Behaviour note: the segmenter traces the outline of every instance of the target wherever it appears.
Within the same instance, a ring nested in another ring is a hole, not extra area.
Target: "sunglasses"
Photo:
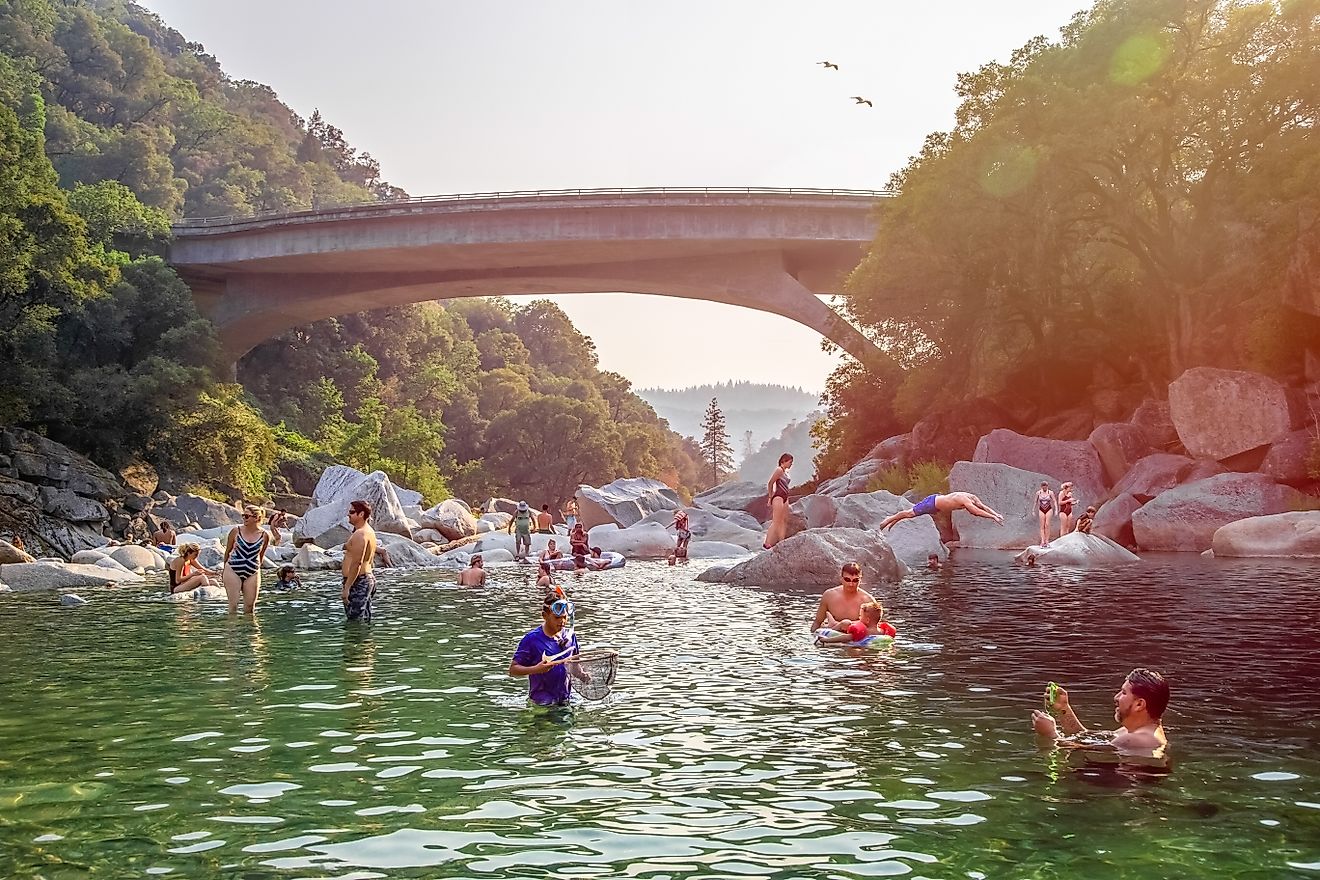
[[[243,520],[244,519],[257,519],[256,515],[252,514],[246,514],[246,513],[242,515]]]
[[[855,583],[861,580],[860,576],[845,576],[841,579],[845,582],[851,582]]]
[[[558,599],[551,604],[548,608],[551,614],[558,617],[566,617],[570,612],[572,607],[570,601],[563,599]]]

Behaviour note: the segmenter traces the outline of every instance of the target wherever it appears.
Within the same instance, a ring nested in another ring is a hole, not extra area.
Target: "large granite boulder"
[[[1198,367],[1186,371],[1169,386],[1169,401],[1171,417],[1182,444],[1192,457],[1222,460],[1276,441],[1289,432],[1292,426],[1287,394],[1283,385],[1266,376],[1250,372]]]
[[[488,513],[500,513],[505,514],[511,517],[516,513],[518,502],[507,498],[490,498],[483,507],[483,510]]]
[[[489,524],[491,530],[506,530],[513,517],[511,514],[498,512],[489,512],[481,515],[480,521]]]
[[[192,521],[205,529],[242,524],[242,511],[234,506],[197,495],[185,493],[174,497],[168,503],[154,507],[152,513],[159,518],[168,520],[178,526]]]
[[[364,474],[346,466],[336,465],[325,470],[313,496],[315,506],[304,515],[294,529],[295,543],[307,539],[322,547],[330,547],[344,543],[352,531],[347,519],[348,504],[355,499],[369,502],[373,510],[370,523],[376,531],[397,534],[411,539],[411,526],[403,511],[394,487],[385,473],[381,471]]]
[[[0,565],[0,580],[16,591],[48,590],[144,583],[144,578],[131,572],[93,565],[46,562],[27,563]]]
[[[1248,517],[1222,526],[1213,533],[1211,547],[1216,557],[1259,557],[1320,558],[1320,511],[1296,511],[1263,516]]]
[[[699,581],[762,586],[788,585],[829,587],[839,584],[840,570],[845,563],[856,562],[861,566],[864,586],[874,590],[874,585],[899,581],[907,570],[897,558],[884,536],[875,532],[859,529],[835,528],[808,530],[786,539],[768,551],[762,551],[750,559],[726,569],[722,567],[709,569],[698,576]]]
[[[982,549],[1021,549],[1036,543],[1040,535],[1039,522],[1033,498],[1041,481],[1056,482],[1051,476],[998,463],[964,462],[956,463],[949,475],[950,490],[971,492],[1004,517],[1002,526],[991,519],[976,517],[961,510],[953,512],[953,520],[959,536],[959,546]]]
[[[1110,539],[1124,545],[1135,545],[1135,540],[1132,525],[1132,514],[1144,504],[1143,500],[1131,494],[1121,494],[1107,501],[1098,510],[1093,523],[1093,533]]]
[[[980,438],[997,428],[1014,423],[1013,418],[1001,407],[988,399],[978,398],[955,405],[949,408],[930,413],[914,425],[906,443],[907,462],[912,463],[931,461],[946,464],[970,460]]]
[[[55,486],[85,497],[101,501],[122,499],[126,491],[116,476],[62,445],[25,429],[10,427],[0,431],[0,452],[7,454],[20,479],[37,484]]]
[[[748,513],[763,523],[768,516],[768,510],[766,502],[766,484],[749,481],[729,481],[694,496],[693,505],[701,509],[716,508],[723,511],[739,511]]]
[[[848,495],[867,492],[876,476],[885,468],[894,465],[894,462],[869,457],[863,459],[842,475],[822,482],[816,487],[816,494],[835,497],[843,497]]]
[[[378,536],[379,546],[385,549],[392,567],[411,568],[430,568],[441,567],[441,561],[426,549],[409,538],[394,534],[381,532]]]
[[[1310,470],[1310,462],[1313,451],[1320,441],[1310,429],[1303,429],[1287,434],[1272,445],[1259,467],[1258,471],[1278,482],[1296,486],[1306,483],[1313,479]]]
[[[1173,423],[1169,405],[1167,401],[1148,399],[1139,404],[1128,422],[1140,429],[1143,433],[1148,444],[1154,449],[1166,451],[1174,451],[1182,446]]]
[[[1104,470],[1096,450],[1089,441],[1057,440],[1022,435],[1007,429],[997,429],[980,438],[971,461],[979,463],[1000,463],[1022,469],[1029,468],[1036,472],[1047,475],[1046,479],[1057,492],[1059,482],[1070,481],[1074,482],[1074,492],[1082,507],[1099,502],[1106,496]]]
[[[711,511],[697,508],[688,508],[688,527],[692,535],[691,541],[716,542],[737,545],[741,551],[762,549],[765,532],[758,523],[754,528],[749,528]],[[670,547],[676,540],[676,531],[672,525],[674,511],[659,511],[644,518],[638,525],[656,524],[664,528],[670,536]]]
[[[1139,557],[1117,543],[1103,536],[1073,532],[1056,539],[1046,546],[1032,545],[1015,556],[1015,561],[1025,564],[1042,565],[1058,565],[1088,567],[1106,567],[1139,561]]]
[[[824,496],[806,496],[794,504],[794,509],[804,517],[807,528],[852,528],[876,531],[883,520],[895,512],[912,508],[913,503],[905,498],[882,490],[874,492],[853,494],[838,499]],[[948,554],[941,540],[934,518],[923,516],[899,522],[884,535],[897,557],[908,566],[914,568],[924,566],[932,553],[945,560]]]
[[[688,546],[688,559],[722,559],[745,556],[749,552],[746,548],[739,545],[716,541],[694,541]]]
[[[629,558],[666,558],[675,548],[675,537],[662,526],[653,522],[636,524],[627,528],[611,528],[609,524],[591,528],[588,537],[590,546],[600,546],[603,551],[620,553]],[[563,550],[567,553],[568,547],[564,545]]]
[[[1087,438],[1095,450],[1102,465],[1106,483],[1112,485],[1120,481],[1137,462],[1155,451],[1148,441],[1145,431],[1139,427],[1128,423],[1111,422],[1098,425]]]
[[[579,519],[587,529],[600,525],[612,523],[625,528],[641,521],[645,516],[660,510],[677,510],[681,504],[676,492],[662,482],[648,478],[627,478],[614,481],[598,489],[588,486],[580,486],[575,495],[579,510]]]
[[[454,499],[447,499],[423,512],[418,520],[423,528],[438,531],[448,541],[458,540],[478,534],[477,520],[464,503]]]
[[[129,570],[134,571],[164,570],[166,566],[165,558],[160,552],[153,549],[136,545],[125,545],[111,548],[106,551],[108,556]]]
[[[1194,460],[1186,456],[1169,453],[1155,453],[1138,460],[1125,475],[1114,484],[1110,494],[1116,498],[1126,494],[1134,496],[1143,503],[1180,484],[1195,464]]]
[[[1215,531],[1228,523],[1246,518],[1287,512],[1298,498],[1296,491],[1276,483],[1268,477],[1260,474],[1226,473],[1176,487],[1161,494],[1133,513],[1133,529],[1137,546],[1146,550],[1191,551],[1200,552],[1210,548]]]

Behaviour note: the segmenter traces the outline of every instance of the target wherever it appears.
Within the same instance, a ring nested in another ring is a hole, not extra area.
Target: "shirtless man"
[[[854,562],[848,562],[841,568],[841,585],[828,589],[822,596],[811,629],[813,633],[825,626],[839,630],[846,630],[848,626],[860,619],[861,606],[865,603],[875,601],[873,596],[860,587],[861,573],[860,566]]]
[[[486,574],[482,556],[478,554],[471,557],[470,567],[460,572],[457,581],[459,586],[484,586],[486,582]]]
[[[159,546],[163,545],[173,547],[177,541],[177,535],[171,522],[167,520],[162,520],[160,526],[153,534],[151,539],[153,544]]]
[[[1121,727],[1099,735],[1108,737],[1108,743],[1096,743],[1090,738],[1070,739],[1089,732],[1080,722],[1070,706],[1067,691],[1055,685],[1055,694],[1051,707],[1058,715],[1058,721],[1045,712],[1033,710],[1032,724],[1038,734],[1052,739],[1061,747],[1092,749],[1112,749],[1122,755],[1162,758],[1167,747],[1167,739],[1161,723],[1161,716],[1169,701],[1169,688],[1167,682],[1158,672],[1144,668],[1138,668],[1129,673],[1114,699],[1114,717]]]
[[[372,512],[371,504],[362,500],[354,500],[349,504],[348,519],[354,531],[345,544],[342,571],[343,577],[342,598],[347,620],[370,620],[372,615],[371,603],[375,590],[373,566],[377,545],[376,534],[368,522]]]
[[[550,512],[548,504],[543,504],[541,512],[536,515],[538,533],[545,534],[554,534],[553,523],[553,516]]]
[[[899,511],[885,519],[878,528],[885,530],[901,521],[924,515],[934,516],[937,511],[952,511],[961,509],[975,516],[991,519],[1002,525],[1003,516],[992,509],[973,494],[965,492],[954,492],[941,495],[933,494],[920,501],[910,509]]]

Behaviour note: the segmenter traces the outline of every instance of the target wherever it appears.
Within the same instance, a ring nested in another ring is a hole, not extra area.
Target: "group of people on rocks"
[[[1074,491],[1074,484],[1070,481],[1063,481],[1057,494],[1051,490],[1047,481],[1042,481],[1035,495],[1035,503],[1039,517],[1041,546],[1049,544],[1053,535],[1052,521],[1056,514],[1059,519],[1059,538],[1074,531],[1086,534],[1091,533],[1097,511],[1094,506],[1088,506],[1082,514],[1074,521],[1073,514],[1079,503]]]

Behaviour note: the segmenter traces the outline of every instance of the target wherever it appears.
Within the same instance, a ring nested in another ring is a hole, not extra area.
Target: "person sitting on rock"
[[[813,633],[824,627],[839,630],[843,630],[859,619],[861,606],[865,603],[875,601],[874,597],[860,587],[861,569],[856,562],[848,562],[841,567],[840,585],[826,590],[821,599],[813,622],[810,628]]]
[[[896,634],[896,629],[884,619],[883,607],[876,601],[862,603],[859,610],[859,619],[844,629],[830,628],[826,631],[817,631],[816,644],[836,644],[849,643],[858,644],[873,636],[886,636],[892,639]]]
[[[970,492],[954,492],[946,494],[931,494],[909,509],[898,511],[881,522],[879,530],[886,530],[901,521],[924,515],[934,516],[936,512],[950,512],[961,509],[975,516],[990,519],[1002,525],[1003,517]]]
[[[171,594],[185,592],[201,587],[219,586],[219,574],[206,568],[198,563],[199,545],[190,543],[179,546],[177,556],[167,563],[169,583],[168,587]]]
[[[1074,531],[1082,534],[1091,535],[1094,524],[1094,521],[1097,511],[1094,506],[1088,506],[1085,512],[1077,521]]]
[[[166,552],[172,552],[177,541],[177,534],[172,524],[169,520],[162,520],[159,527],[152,535],[151,540],[157,547]]]
[[[297,589],[302,587],[301,579],[297,576],[293,565],[286,564],[279,569],[277,575],[277,580],[275,586],[278,589]]]
[[[1032,714],[1033,727],[1039,735],[1052,739],[1061,747],[1115,750],[1121,755],[1163,758],[1168,742],[1161,723],[1162,712],[1167,708],[1170,694],[1168,683],[1160,673],[1146,668],[1138,668],[1130,672],[1114,697],[1114,717],[1121,727],[1111,731],[1091,733],[1081,724],[1070,705],[1067,690],[1056,685],[1051,686],[1052,700],[1047,694],[1047,712],[1034,710]]]
[[[576,568],[587,568],[586,558],[589,554],[588,535],[579,521],[572,526],[569,534],[570,554],[574,559]]]
[[[475,554],[471,557],[469,567],[459,573],[457,580],[458,585],[475,587],[484,586],[486,582],[486,575],[482,554]]]

